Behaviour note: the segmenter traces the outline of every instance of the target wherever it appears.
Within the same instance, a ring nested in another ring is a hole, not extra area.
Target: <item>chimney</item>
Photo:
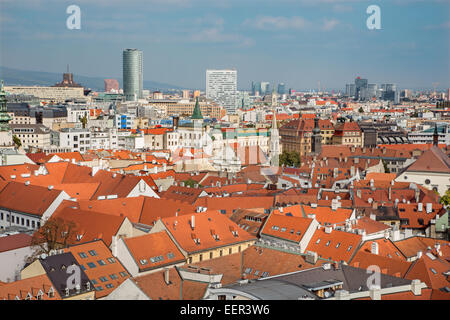
[[[385,148],[387,147],[383,147],[382,152],[384,154],[386,154],[387,149]]]
[[[195,227],[195,218],[193,214],[191,217],[191,227],[193,231]]]
[[[373,201],[372,206],[372,208],[376,210],[377,208],[378,210],[378,202],[377,201]]]
[[[436,243],[435,246],[436,251],[440,251],[440,243]]]
[[[373,241],[371,245],[371,253],[377,255],[379,254],[379,247],[377,242]]]
[[[356,193],[357,193],[357,197],[360,198],[361,198],[362,194],[362,193],[361,189],[358,189]]]
[[[389,186],[388,191],[388,199],[391,200],[392,189],[391,186]]]
[[[420,199],[420,192],[419,188],[416,188],[415,191],[415,197],[416,203],[418,203]]]
[[[113,256],[117,257],[118,254],[117,249],[118,237],[116,236],[112,236],[111,251]]]
[[[51,190],[55,187],[53,185],[49,185],[48,188],[48,190]]]
[[[422,251],[418,251],[417,254],[417,259],[420,259],[422,256]]]
[[[432,208],[432,203],[427,203],[426,206],[426,213],[431,213],[433,211]]]
[[[25,184],[26,186],[30,185],[30,181],[26,181]]]
[[[421,290],[422,288],[420,280],[416,279],[413,279],[411,285],[411,291],[412,291],[414,295],[419,296],[417,295],[421,295]]]
[[[332,230],[332,227],[330,226],[326,226],[325,229],[325,233],[330,234],[331,234]]]
[[[170,270],[169,272],[169,268],[165,268],[164,271],[164,278],[166,285],[167,285],[171,284],[169,276]]]
[[[423,210],[423,203],[419,202],[421,203],[418,203],[418,210],[417,208],[418,212],[422,212]]]

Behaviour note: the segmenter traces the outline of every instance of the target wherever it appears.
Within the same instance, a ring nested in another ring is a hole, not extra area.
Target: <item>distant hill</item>
[[[4,80],[6,85],[19,85],[30,86],[34,85],[41,86],[50,86],[62,81],[62,73],[55,73],[36,71],[29,71],[16,69],[0,66],[0,79]],[[74,81],[87,88],[94,90],[103,91],[104,89],[104,78],[98,77],[90,77],[74,74]],[[180,87],[168,84],[144,80],[144,89],[152,90],[183,89]],[[121,88],[122,88],[121,79],[117,79]]]

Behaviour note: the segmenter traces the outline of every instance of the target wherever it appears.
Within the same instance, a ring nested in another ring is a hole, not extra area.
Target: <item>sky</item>
[[[238,75],[238,88],[249,91],[252,81],[284,82],[287,88],[300,90],[317,88],[341,90],[357,76],[368,79],[370,83],[396,83],[399,88],[432,88],[434,84],[440,89],[450,88],[450,0],[212,0],[0,0],[0,66],[25,70],[63,73],[68,63],[73,74],[122,79],[122,51],[126,48],[138,48],[144,52],[144,79],[190,88],[205,89],[205,69],[236,68]],[[381,29],[369,30],[365,22],[372,15],[365,12],[371,4],[380,7]],[[71,4],[80,7],[80,29],[67,29],[66,22],[70,15],[66,11]]]

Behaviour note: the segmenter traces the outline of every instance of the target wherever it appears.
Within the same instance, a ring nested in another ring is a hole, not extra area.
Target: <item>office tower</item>
[[[277,91],[279,95],[281,95],[285,94],[285,85],[284,83],[280,83],[279,85],[278,83],[278,89]]]
[[[261,94],[261,82],[252,82],[252,95],[255,96]]]
[[[368,85],[365,98],[366,100],[370,100],[375,97],[375,99],[377,95],[378,85],[376,84],[368,84]]]
[[[119,84],[117,80],[115,79],[104,79],[105,92],[111,92],[118,93],[119,89]]]
[[[450,87],[447,92],[447,101],[450,101]]]
[[[237,103],[237,70],[206,70],[206,98],[211,99],[215,101],[226,109],[229,114],[234,114],[236,110],[237,106],[236,101]]]
[[[366,79],[362,79],[359,77],[358,76],[355,80],[355,97],[358,99],[362,99],[360,92],[362,88],[368,89],[367,88],[368,84],[368,80]]]
[[[346,84],[346,96],[350,97],[354,97],[356,92],[356,88],[355,84]]]
[[[142,92],[143,88],[143,52],[139,50],[135,49],[125,49],[123,52],[123,84],[124,94],[127,101],[135,101],[142,98],[143,96]]]
[[[264,95],[269,93],[269,89],[270,83],[268,82],[260,82],[260,95]]]

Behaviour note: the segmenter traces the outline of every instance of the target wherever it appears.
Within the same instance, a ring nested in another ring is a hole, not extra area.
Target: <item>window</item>
[[[326,246],[330,246],[329,245],[331,241],[329,241],[331,240],[327,241]]]
[[[110,284],[106,284],[106,288],[110,288],[108,289],[114,288],[113,284],[109,283]]]
[[[107,282],[108,280],[108,278],[104,276],[103,276],[98,279],[102,282]]]
[[[85,254],[87,253],[81,252],[79,253],[78,253],[81,258],[87,258],[89,257]]]
[[[346,250],[349,251],[352,249],[352,246],[348,246],[350,247]]]
[[[176,256],[172,253],[170,251],[167,255],[168,260],[169,259],[172,259]]]
[[[115,263],[116,262],[114,258],[112,257],[111,257],[106,260],[110,263]]]
[[[127,272],[123,271],[119,273],[121,275],[119,276],[126,277],[128,275]]]
[[[117,279],[118,279],[118,276],[115,274],[111,274],[110,277],[112,280]]]
[[[87,263],[87,265],[91,268],[96,268],[96,267],[95,263],[91,262]]]
[[[282,229],[281,227],[281,232],[285,232],[286,230],[287,229],[283,227]]]
[[[83,266],[85,265],[80,265],[81,269],[84,271],[87,269]]]
[[[340,244],[339,242],[336,246],[336,248],[339,248]]]
[[[91,280],[91,282],[95,285],[99,283],[94,279]]]
[[[94,288],[98,291],[100,291],[104,290],[102,286],[99,286]]]
[[[97,256],[97,254],[95,250],[90,250],[88,251],[91,256]]]
[[[140,261],[141,265],[144,265],[148,263],[149,262],[145,259],[141,259]]]
[[[106,265],[106,262],[103,260],[99,260],[97,261],[100,266]]]
[[[302,232],[298,230],[296,234],[296,235],[300,235],[301,233]],[[319,241],[320,241],[320,240],[319,239]]]
[[[429,185],[431,183],[430,179],[426,179],[425,182],[425,184]]]
[[[257,269],[254,274],[256,277],[259,273],[259,271]]]
[[[210,252],[210,257],[208,258],[213,259],[213,252]]]
[[[246,268],[244,272],[245,273],[249,274],[250,272],[251,274],[252,268]]]

